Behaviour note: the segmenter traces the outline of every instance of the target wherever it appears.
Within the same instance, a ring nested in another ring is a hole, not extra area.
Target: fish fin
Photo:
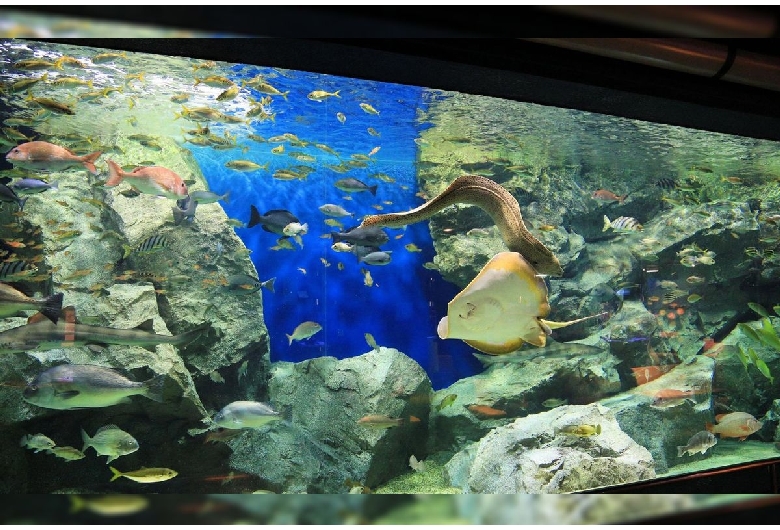
[[[607,216],[605,214],[603,217],[604,221],[604,225],[603,226],[602,231],[607,231],[610,227],[611,229],[611,222]]]
[[[195,328],[191,330],[178,335],[175,344],[181,346],[187,345],[199,337],[207,330],[211,327],[208,322],[204,322]]]
[[[40,313],[41,314],[56,324],[61,313],[64,294],[62,293],[58,293],[46,297],[43,301],[44,303]]]
[[[145,382],[145,390],[143,394],[146,397],[160,403],[164,402],[164,389],[167,378],[166,374],[160,374]]]
[[[89,172],[93,174],[93,175],[97,175],[98,171],[94,164],[95,161],[102,155],[102,151],[97,151],[90,154],[86,155],[82,157],[82,162]]]
[[[140,324],[133,329],[144,331],[154,333],[153,319],[150,318]]]
[[[114,474],[113,475],[109,482],[111,482],[122,476],[122,472],[118,471],[117,469],[111,466],[109,466],[110,471]]]
[[[706,431],[710,432],[714,432],[712,430],[714,426],[711,423],[707,422],[706,421],[705,426]]]
[[[120,167],[117,163],[112,160],[106,160],[109,167],[109,177],[103,185],[107,187],[112,187],[117,185],[123,181],[124,175]]]
[[[715,420],[718,422],[720,422],[724,416],[728,415],[724,413],[725,414],[719,414],[715,416]]]
[[[250,219],[247,224],[247,228],[251,228],[251,227],[255,226],[261,222],[261,217],[258,210],[254,205],[250,205]]]
[[[43,313],[39,312],[32,315],[27,319],[27,323],[28,325],[35,324],[45,321],[47,318]]]
[[[73,514],[78,512],[85,508],[86,502],[80,495],[73,494],[69,495],[71,503],[69,513]]]
[[[81,436],[84,443],[84,444],[81,451],[83,453],[90,447],[92,440],[89,435],[85,432],[83,428],[81,430]]]
[[[118,455],[109,455],[108,460],[107,458],[106,464],[108,464],[110,463],[118,457]]]

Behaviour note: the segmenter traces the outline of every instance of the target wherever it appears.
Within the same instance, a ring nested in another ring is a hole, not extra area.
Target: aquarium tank
[[[136,494],[145,493],[572,493],[777,458],[780,385],[780,152],[777,142],[431,87],[407,85],[278,67],[21,39],[0,40],[0,143],[0,390],[2,493]]]

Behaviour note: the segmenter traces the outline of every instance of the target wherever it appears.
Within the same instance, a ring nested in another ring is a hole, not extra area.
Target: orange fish
[[[707,422],[705,426],[706,430],[716,434],[720,434],[721,438],[731,437],[732,438],[737,438],[743,441],[750,435],[756,432],[763,426],[763,422],[758,421],[755,417],[748,413],[744,412],[732,412],[732,413],[716,415],[715,420],[719,423],[713,426],[711,423]]]
[[[75,166],[82,165],[93,174],[98,174],[94,163],[103,152],[98,151],[84,156],[78,156],[67,148],[43,141],[33,141],[17,145],[6,155],[6,159],[14,165],[25,169],[59,171]]]
[[[677,365],[675,364],[668,364],[664,365],[660,365],[656,366],[652,365],[648,366],[635,367],[631,368],[636,381],[637,386],[647,383],[654,380],[667,373]]]
[[[498,409],[485,405],[472,404],[466,408],[476,416],[480,418],[496,418],[505,416],[507,414],[506,411]]]
[[[621,204],[627,196],[627,194],[619,196],[608,190],[604,189],[598,189],[592,194],[592,198],[601,200],[612,201],[616,201]]]
[[[113,187],[125,181],[143,193],[166,197],[172,199],[182,199],[188,195],[188,189],[182,178],[170,169],[158,166],[147,166],[137,167],[130,173],[124,172],[119,165],[108,159],[109,171],[109,177],[104,186]]]

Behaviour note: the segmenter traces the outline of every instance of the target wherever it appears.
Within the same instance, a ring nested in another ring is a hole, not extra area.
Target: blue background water
[[[417,139],[423,126],[417,118],[418,109],[424,109],[424,88],[359,80],[301,72],[276,77],[270,69],[235,66],[232,79],[239,83],[261,73],[280,91],[289,93],[287,99],[275,95],[269,110],[277,115],[274,120],[252,121],[250,131],[266,138],[291,133],[312,144],[304,147],[275,143],[258,143],[240,136],[237,141],[252,148],[244,154],[235,149],[222,151],[188,145],[213,191],[220,194],[230,191],[231,201],[221,203],[228,216],[248,223],[252,204],[263,214],[272,209],[288,210],[309,226],[301,248],[293,242],[294,250],[271,250],[279,236],[257,227],[235,229],[251,252],[251,257],[261,281],[276,277],[274,294],[262,289],[265,319],[270,337],[271,359],[296,362],[324,355],[345,358],[370,352],[364,333],[371,333],[379,345],[395,348],[414,358],[427,372],[436,390],[478,371],[479,365],[461,341],[438,339],[435,327],[458,288],[422,265],[433,259],[433,249],[427,223],[418,223],[403,229],[385,229],[391,238],[381,249],[392,253],[391,263],[382,267],[361,264],[353,254],[332,251],[332,239],[319,236],[356,226],[364,215],[408,210],[421,204],[416,184]],[[324,164],[337,165],[357,153],[366,155],[377,146],[381,147],[366,168],[355,168],[341,175]],[[317,168],[304,180],[283,181],[272,178],[273,171],[302,163]],[[339,204],[355,216],[339,218],[346,228],[329,227],[318,207],[326,203]],[[333,186],[336,179],[354,177],[369,185],[378,184],[376,197],[367,192],[349,194]],[[309,339],[289,343],[287,336],[303,321],[317,321],[324,328]],[[247,159],[269,168],[246,173],[224,167],[232,159]],[[306,98],[312,90],[339,91],[339,95],[320,102]],[[316,162],[300,162],[286,154],[295,150],[316,156]],[[314,147],[315,142],[325,144],[339,153],[340,158]],[[395,183],[385,183],[370,176],[379,172],[392,176]],[[374,287],[366,287],[361,267],[371,272]],[[368,114],[358,104],[367,102],[379,111],[379,115]],[[285,154],[272,154],[271,148],[285,145]],[[422,252],[410,252],[404,247],[413,242]],[[382,134],[378,138],[366,132],[369,126]],[[340,123],[335,114],[344,112],[347,121]],[[265,96],[250,88],[256,101]],[[371,205],[382,205],[381,213]],[[217,126],[212,131],[221,134]]]

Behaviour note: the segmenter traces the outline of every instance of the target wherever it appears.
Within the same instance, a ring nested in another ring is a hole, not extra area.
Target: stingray
[[[448,305],[447,316],[442,318],[437,327],[438,336],[443,339],[452,338],[460,339],[481,352],[493,355],[507,354],[518,349],[526,342],[535,346],[544,347],[551,330],[567,326],[600,316],[596,315],[565,322],[557,322],[544,320],[550,311],[547,288],[543,280],[521,254],[514,252],[501,252],[494,256],[464,290],[454,297]]]

